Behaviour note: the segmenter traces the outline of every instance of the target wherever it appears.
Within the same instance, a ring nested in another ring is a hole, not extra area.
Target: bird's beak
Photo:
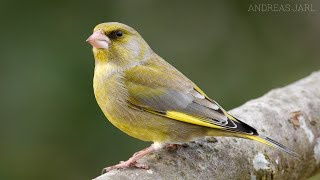
[[[102,30],[97,30],[99,31],[95,31],[86,41],[86,42],[90,43],[93,47],[98,48],[108,49],[110,45],[111,41],[110,40],[104,33]]]

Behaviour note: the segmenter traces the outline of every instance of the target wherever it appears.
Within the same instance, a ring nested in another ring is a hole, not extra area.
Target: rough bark
[[[312,74],[305,78],[285,87],[272,90],[265,95],[257,99],[251,100],[239,107],[230,111],[231,114],[243,120],[250,125],[256,128],[259,132],[278,141],[292,149],[303,157],[301,161],[276,149],[266,146],[254,141],[244,139],[223,137],[207,137],[195,142],[190,142],[184,147],[179,147],[176,151],[164,149],[143,158],[140,162],[147,164],[151,167],[149,170],[137,169],[132,168],[120,170],[113,170],[96,178],[95,180],[124,179],[231,179],[305,179],[316,173],[320,168],[320,135],[319,131],[320,127],[320,71]]]

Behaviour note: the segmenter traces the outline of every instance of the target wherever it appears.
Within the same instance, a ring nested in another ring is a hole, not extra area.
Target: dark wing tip
[[[259,135],[256,129],[255,129],[249,125],[236,118],[232,116],[235,120],[233,120],[229,118],[229,121],[230,121],[231,121],[237,125],[237,128],[235,130],[242,133],[253,135],[257,135],[257,136]],[[228,122],[230,123],[231,123],[231,122]]]

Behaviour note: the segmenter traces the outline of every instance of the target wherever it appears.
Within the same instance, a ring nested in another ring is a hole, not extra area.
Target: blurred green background
[[[151,144],[130,137],[113,127],[106,119],[96,103],[92,86],[94,63],[91,46],[85,42],[95,25],[102,22],[116,21],[125,23],[135,28],[156,52],[195,82],[211,97],[215,99],[228,110],[238,106],[251,99],[259,97],[273,88],[284,86],[307,75],[320,68],[320,20],[320,5],[315,1],[293,1],[299,3],[312,3],[316,12],[248,12],[249,5],[255,1],[153,1],[145,0],[89,1],[85,2],[73,0],[35,1],[1,0],[0,5],[1,34],[0,55],[0,166],[0,179],[91,179],[99,175],[102,168],[127,159],[135,152]],[[282,4],[289,1],[277,1]]]

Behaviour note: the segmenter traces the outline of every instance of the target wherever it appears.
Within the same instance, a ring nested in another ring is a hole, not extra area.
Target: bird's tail
[[[267,145],[275,148],[285,152],[295,157],[296,158],[300,159],[301,157],[301,156],[293,151],[287,147],[276,141],[270,138],[259,135],[243,135],[244,137],[249,139],[254,140]]]

